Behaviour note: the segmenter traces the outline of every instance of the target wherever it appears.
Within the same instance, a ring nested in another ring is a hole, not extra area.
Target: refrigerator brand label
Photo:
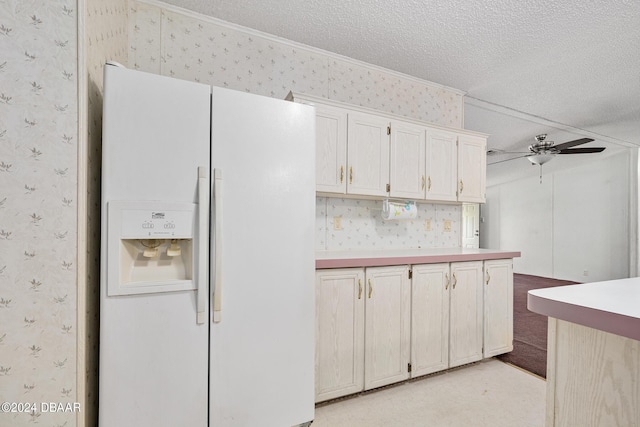
[[[150,238],[148,236],[182,238],[193,238],[194,226],[196,218],[195,213],[195,205],[187,203],[180,205],[176,204],[170,208],[164,209],[160,206],[154,208],[144,209],[144,205],[137,209],[135,202],[130,202],[133,208],[127,208],[121,209],[121,222],[120,235],[124,238]]]

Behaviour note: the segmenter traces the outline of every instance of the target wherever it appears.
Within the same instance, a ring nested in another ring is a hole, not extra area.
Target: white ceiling
[[[596,139],[589,146],[606,146],[607,150],[601,154],[559,156],[544,166],[545,170],[571,166],[581,162],[594,161],[630,146],[640,146],[640,0],[446,0],[165,0],[169,3],[224,20],[461,90],[465,92],[465,128],[490,133],[489,149],[525,151],[537,133],[547,133],[556,144],[583,137]],[[528,174],[537,175],[539,169],[530,167],[526,158],[488,166],[488,183],[493,184]],[[509,157],[489,156],[489,163]]]

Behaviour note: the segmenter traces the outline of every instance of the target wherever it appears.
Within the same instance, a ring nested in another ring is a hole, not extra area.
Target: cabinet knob
[[[340,168],[340,183],[343,183],[344,177],[344,166],[341,165]]]
[[[445,279],[446,283],[445,286],[445,290],[447,290],[450,284],[450,279],[448,273],[445,273]]]
[[[462,194],[464,188],[464,184],[462,179],[461,178],[459,184],[460,194]]]
[[[361,299],[362,295],[363,288],[362,287],[362,283],[361,279],[358,279],[359,290],[358,293],[358,299]]]
[[[353,178],[353,171],[351,166],[350,165],[349,172],[349,183],[352,184]]]
[[[431,178],[429,175],[428,179],[428,183],[427,190],[430,191],[431,187]]]
[[[370,299],[372,295],[373,287],[372,289],[371,279],[368,279],[369,289],[368,298]]]
[[[486,283],[488,285],[490,281],[490,274],[488,269],[486,272],[487,276]]]
[[[457,280],[455,273],[453,273],[453,283],[452,288],[454,289],[456,288]]]
[[[422,186],[421,187],[423,191],[425,188],[426,183],[425,181],[425,177],[423,174],[421,178],[422,182]]]

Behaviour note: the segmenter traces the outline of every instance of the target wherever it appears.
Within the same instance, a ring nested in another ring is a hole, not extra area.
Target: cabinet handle
[[[452,288],[454,289],[456,288],[457,280],[455,273],[453,273],[453,283]]]
[[[445,273],[445,279],[446,281],[445,290],[448,290],[448,288],[450,284],[450,279],[448,273]]]
[[[423,174],[421,178],[422,180],[422,190],[426,189],[425,188],[425,177]]]
[[[358,299],[361,299],[362,295],[362,291],[363,291],[362,287],[362,283],[361,279],[358,279],[359,290],[358,293]]]
[[[459,186],[460,190],[460,194],[462,194],[464,187],[463,181],[464,180],[460,179],[460,183]]]
[[[431,187],[431,178],[429,175],[428,180],[427,192],[428,191],[430,191]]]
[[[353,171],[351,166],[350,165],[349,172],[349,183],[352,184],[353,178]]]
[[[489,270],[487,270],[486,275],[487,273],[487,277],[486,284],[488,285],[490,281],[490,277]]]
[[[372,290],[373,290],[371,282],[371,279],[368,279],[369,289],[368,298],[370,299],[372,295]]]
[[[340,168],[340,183],[343,183],[344,177],[344,166],[341,165]]]

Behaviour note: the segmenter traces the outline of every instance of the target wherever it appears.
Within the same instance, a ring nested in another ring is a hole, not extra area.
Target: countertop
[[[426,264],[465,261],[479,261],[495,259],[504,259],[520,257],[520,252],[488,249],[450,248],[440,249],[366,250],[316,251],[316,269],[335,268],[384,266],[416,264]]]
[[[528,291],[528,309],[534,312],[633,339],[640,340],[640,278],[630,278],[617,280],[562,286]]]

